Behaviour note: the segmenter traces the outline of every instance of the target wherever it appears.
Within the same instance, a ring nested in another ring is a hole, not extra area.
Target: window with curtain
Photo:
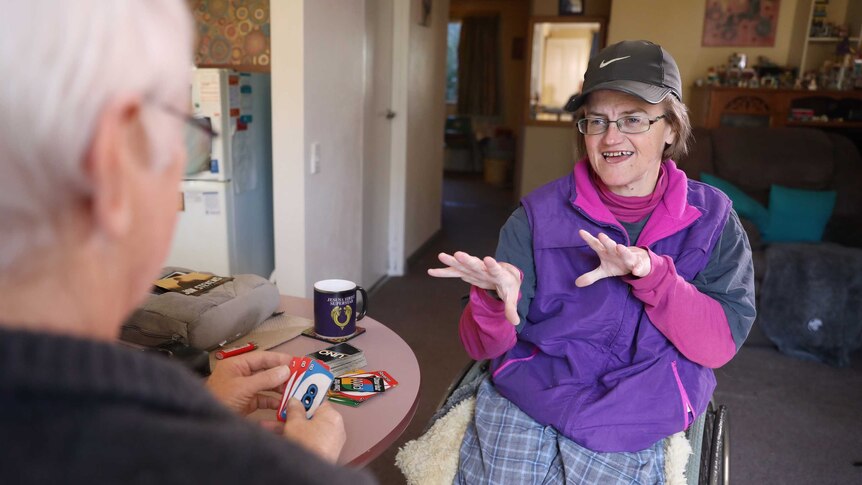
[[[460,42],[461,21],[448,22],[447,48],[446,81],[446,102],[452,104],[457,103],[458,93],[458,51]]]
[[[476,16],[462,18],[458,55],[457,103],[458,113],[463,115],[496,116],[500,114],[500,81],[499,16]]]

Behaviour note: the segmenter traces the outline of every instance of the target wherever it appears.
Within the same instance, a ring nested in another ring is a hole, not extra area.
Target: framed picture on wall
[[[559,15],[582,15],[584,12],[584,4],[585,0],[559,0]]]
[[[706,5],[702,40],[702,47],[724,47],[735,46],[758,47],[770,47],[775,45],[775,41],[780,4],[780,0],[709,0]]]

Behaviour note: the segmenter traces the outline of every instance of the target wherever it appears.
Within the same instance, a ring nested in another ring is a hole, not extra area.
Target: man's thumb
[[[292,397],[287,400],[287,419],[295,418],[299,417],[306,418],[306,413],[305,408],[301,402],[297,398]]]

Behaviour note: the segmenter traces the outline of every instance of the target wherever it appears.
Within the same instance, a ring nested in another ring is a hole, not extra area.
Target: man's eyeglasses
[[[665,114],[658,116],[652,120],[645,116],[636,115],[632,115],[615,120],[609,120],[602,118],[584,118],[577,121],[577,125],[579,132],[585,135],[598,135],[606,132],[611,124],[615,124],[621,133],[632,134],[642,133],[648,131],[653,124],[662,119],[666,118]]]
[[[186,174],[192,174],[208,170],[210,164],[212,144],[213,140],[219,136],[212,126],[210,118],[206,117],[195,117],[165,104],[155,103],[157,107],[166,113],[178,118],[184,122],[185,130],[184,138],[186,147]]]

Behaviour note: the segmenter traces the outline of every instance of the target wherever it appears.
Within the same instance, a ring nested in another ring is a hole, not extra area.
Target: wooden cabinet
[[[759,89],[724,87],[693,87],[687,104],[691,112],[692,125],[709,128],[723,126],[804,126],[829,129],[836,128],[862,130],[862,91],[812,91],[763,88]],[[829,121],[791,121],[791,112],[793,108],[810,109],[816,117],[826,116]]]

